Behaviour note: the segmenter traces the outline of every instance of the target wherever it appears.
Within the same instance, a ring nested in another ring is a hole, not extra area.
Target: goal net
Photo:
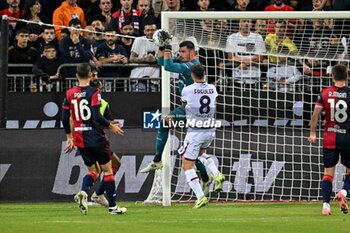
[[[211,12],[203,13],[184,12],[162,14],[162,25],[173,34],[173,56],[177,55],[179,41],[190,40],[195,43],[201,63],[206,67],[208,82],[216,85],[219,92],[217,104],[217,118],[223,122],[223,127],[216,130],[216,137],[207,153],[213,156],[220,170],[226,177],[223,192],[213,192],[213,183],[208,197],[212,201],[233,201],[242,200],[263,201],[320,200],[321,194],[320,183],[323,171],[322,150],[322,122],[319,122],[318,141],[316,145],[310,145],[307,140],[309,133],[309,122],[316,99],[322,88],[331,84],[330,71],[332,66],[339,63],[348,65],[349,21],[347,12],[265,12],[237,13]],[[188,201],[196,199],[187,183],[181,165],[181,159],[175,148],[183,141],[185,132],[175,128],[171,133],[169,144],[163,155],[164,170],[156,172],[152,189],[149,196],[145,202],[162,202],[166,206],[171,201]],[[178,106],[180,98],[177,87],[177,75],[163,71],[162,101],[163,113]],[[342,186],[344,167],[338,163],[333,189],[337,192]]]

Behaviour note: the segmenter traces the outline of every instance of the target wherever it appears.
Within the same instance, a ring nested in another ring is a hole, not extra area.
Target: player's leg
[[[97,150],[96,153],[98,161],[104,174],[103,180],[108,202],[109,204],[109,213],[112,214],[122,214],[126,212],[126,208],[122,208],[116,205],[115,196],[115,178],[113,173],[112,164],[110,157],[111,154],[108,143],[102,147]]]
[[[156,153],[154,158],[152,162],[148,164],[148,166],[140,170],[140,172],[144,173],[163,168],[162,167],[162,165],[161,160],[165,145],[168,139],[170,127],[174,127],[173,123],[179,120],[181,120],[186,119],[185,110],[181,107],[177,107],[167,115],[164,119],[168,127],[163,127],[165,126],[161,123],[159,128],[158,131],[156,139]]]
[[[333,184],[332,186],[335,170],[335,166],[337,163],[339,159],[339,154],[337,150],[334,150],[324,149],[324,157],[323,155],[324,163],[324,173],[322,181],[322,187],[323,205],[322,214],[325,215],[329,215],[331,214],[330,201],[332,190]]]
[[[189,185],[195,194],[197,198],[197,201],[194,207],[195,208],[200,208],[208,204],[208,201],[203,192],[196,172],[194,168],[195,161],[199,153],[201,143],[196,140],[196,135],[192,133],[187,133],[184,142],[185,148],[183,151],[179,151],[182,156],[182,167],[184,171],[186,178],[187,181]]]
[[[350,189],[350,152],[348,151],[342,151],[341,156],[341,162],[346,168],[346,172],[342,190],[341,190],[336,194],[335,198],[338,202],[341,210],[344,214],[347,214],[349,209],[348,206],[346,198],[347,198],[347,195]]]
[[[109,205],[107,200],[104,195],[105,190],[104,183],[104,179],[101,179],[101,180],[98,186],[93,194],[91,198],[97,203],[103,206],[108,207]],[[113,174],[114,176],[119,169],[121,164],[121,160],[120,159],[115,153],[111,152],[112,153],[111,157],[112,165]]]
[[[94,166],[96,167],[96,169],[98,172],[100,180],[100,182],[97,186],[96,191],[92,194],[91,199],[96,203],[105,207],[108,207],[108,201],[105,197],[104,194],[105,188],[104,190],[104,185],[103,178],[104,174],[103,174],[99,164],[96,162]]]
[[[79,148],[79,150],[84,161],[84,163],[87,167],[88,168],[88,172],[84,177],[83,179],[81,191],[78,192],[74,197],[75,202],[77,202],[80,210],[82,214],[86,215],[88,212],[87,200],[88,194],[89,191],[92,186],[98,175],[98,171],[96,169],[95,164],[96,162],[90,150],[91,149],[83,148]]]
[[[202,162],[209,171],[209,172],[214,179],[215,181],[214,191],[218,192],[223,190],[223,184],[225,180],[225,176],[219,171],[215,164],[214,160],[210,156],[205,153],[207,147],[205,148],[201,148],[201,153],[198,159],[202,161]]]

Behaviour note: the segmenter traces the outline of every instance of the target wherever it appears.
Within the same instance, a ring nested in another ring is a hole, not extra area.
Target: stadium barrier
[[[77,84],[76,77],[72,77],[68,76],[58,82],[54,82],[50,84],[46,84],[41,77],[38,77],[32,74],[32,64],[8,64],[9,69],[8,76],[8,92],[63,92]],[[100,77],[104,87],[103,91],[110,92],[114,92],[118,91],[123,92],[142,91],[144,90],[139,89],[139,84],[143,83],[145,87],[144,91],[149,92],[160,92],[161,78],[159,77],[155,78],[145,77],[140,78],[120,77]],[[147,67],[160,67],[156,64],[104,64],[103,67],[112,67],[131,70],[132,68]],[[74,68],[79,64],[61,64],[57,71],[60,75],[64,69],[70,68]]]

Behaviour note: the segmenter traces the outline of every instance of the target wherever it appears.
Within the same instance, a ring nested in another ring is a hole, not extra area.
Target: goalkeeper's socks
[[[160,124],[160,129],[159,127],[158,132],[156,140],[156,155],[153,161],[156,162],[160,162],[161,160],[162,154],[164,150],[164,148],[168,138],[169,128],[163,128],[162,124]]]
[[[90,189],[93,185],[93,183],[96,179],[97,178],[95,173],[89,172],[88,172],[83,179],[82,188],[82,190],[86,192],[88,194]]]
[[[220,172],[219,171],[216,166],[214,161],[211,157],[206,154],[201,155],[205,158],[204,164],[207,168],[213,177],[216,178]]]
[[[348,192],[350,191],[350,174],[348,174],[350,173],[346,174],[344,181],[343,188],[345,190]]]
[[[205,167],[203,163],[198,159],[196,159],[195,164],[198,171],[200,172],[201,178],[203,182],[207,182],[209,180],[209,176],[208,175]]]
[[[199,179],[194,169],[190,169],[186,171],[185,172],[186,179],[189,185],[195,194],[198,200],[204,196],[203,190],[202,192],[201,186],[199,182]]]
[[[322,188],[323,202],[329,203],[332,191],[332,187],[333,177],[330,175],[325,174],[323,177],[322,184]]]
[[[115,183],[114,176],[111,174],[107,175],[105,175],[103,179],[104,179],[104,185],[106,192],[107,198],[109,203],[109,207],[114,207],[116,205],[115,198],[116,194],[115,193]]]

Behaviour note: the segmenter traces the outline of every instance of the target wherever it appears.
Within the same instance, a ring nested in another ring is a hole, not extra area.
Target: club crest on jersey
[[[100,93],[97,95],[98,101],[101,101],[102,97],[101,99],[101,94]]]
[[[160,127],[161,121],[161,114],[158,109],[157,111],[149,111],[143,112],[143,129],[157,129]]]

